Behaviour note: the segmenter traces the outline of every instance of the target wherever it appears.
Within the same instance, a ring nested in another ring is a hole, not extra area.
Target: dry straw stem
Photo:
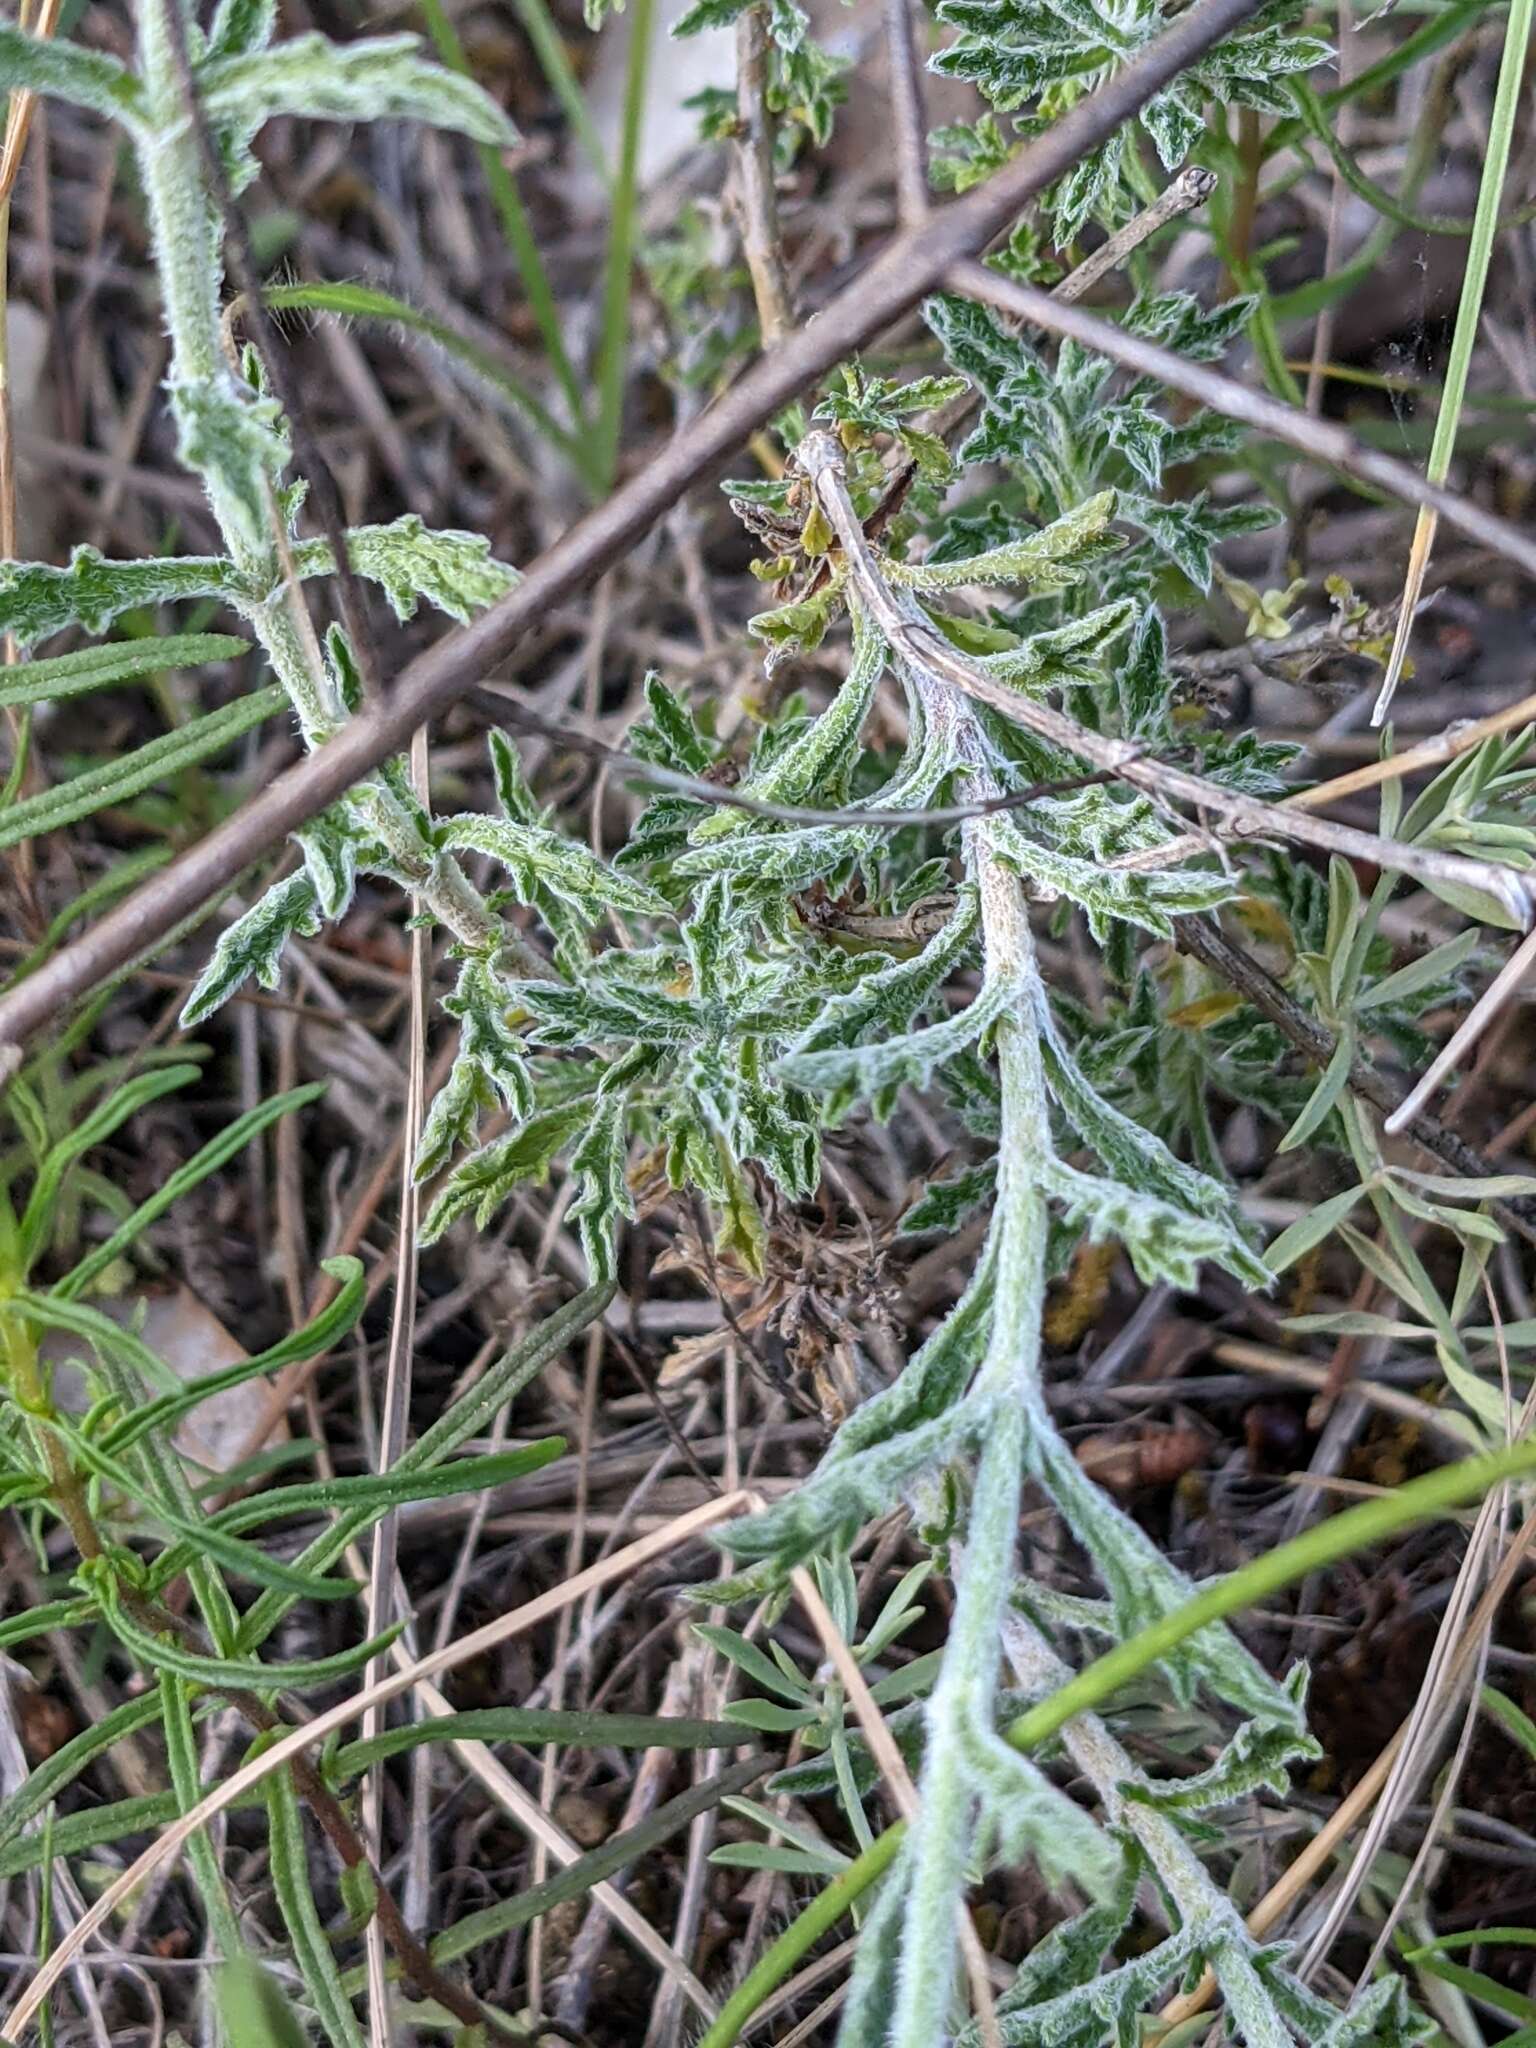
[[[896,1809],[905,1821],[911,1822],[918,1813],[918,1791],[858,1664],[808,1571],[798,1567],[791,1575],[792,1585],[841,1683]],[[962,1903],[957,1909],[958,1933],[982,2048],[1003,2048],[984,1951],[967,1908]]]
[[[953,290],[981,299],[1014,317],[1102,354],[1139,375],[1145,375],[1264,436],[1287,443],[1298,452],[1374,486],[1404,502],[1428,506],[1461,531],[1536,577],[1536,539],[1462,496],[1417,475],[1405,465],[1360,444],[1345,429],[1310,416],[1072,305],[1059,296],[1006,278],[967,256],[951,267],[945,280]]]
[[[918,47],[918,25],[914,0],[885,0],[884,15],[889,81],[889,100],[894,128],[899,216],[904,227],[920,223],[929,211],[927,124]]]
[[[543,1846],[561,1865],[568,1866],[585,1854],[483,1742],[470,1738],[453,1738],[448,1746],[518,1829]],[[642,1954],[677,1985],[706,2021],[713,2021],[718,2009],[701,1981],[628,1898],[608,1880],[598,1880],[587,1894]],[[454,1711],[449,1701],[432,1682],[415,1675],[411,1687],[417,1706],[428,1716],[441,1719]],[[389,1652],[402,1669],[410,1669],[413,1661],[399,1638]]]
[[[1278,1927],[1315,1878],[1328,1867],[1353,1828],[1370,1810],[1387,1782],[1408,1733],[1411,1721],[1406,1719],[1366,1773],[1324,1825],[1247,1916],[1246,1927],[1253,1938],[1261,1940]],[[1450,1662],[1445,1682],[1451,1687],[1460,1683],[1477,1655],[1479,1641],[1514,1584],[1536,1535],[1535,1517],[1524,1524],[1472,1614]],[[1193,1990],[1170,2001],[1157,2016],[1158,2025],[1167,2031],[1176,2028],[1208,2008],[1217,1990],[1214,1976],[1208,1969]]]
[[[1348,1392],[1402,1422],[1409,1423],[1452,1455],[1465,1456],[1468,1442],[1464,1434],[1452,1427],[1446,1413],[1396,1387],[1359,1377],[1350,1377]],[[1242,1339],[1224,1339],[1211,1347],[1210,1357],[1241,1372],[1255,1372],[1292,1384],[1323,1392],[1330,1384],[1330,1368],[1303,1357]]]
[[[376,1707],[548,1620],[560,1610],[617,1577],[630,1573],[749,1507],[749,1496],[740,1490],[708,1502],[580,1572],[563,1584],[463,1637],[380,1678],[278,1740],[207,1794],[195,1807],[168,1828],[99,1897],[50,1956],[6,2020],[0,2040],[18,2048],[56,1985],[86,1943],[148,1878],[180,1852],[191,1836],[279,1767]]]
[[[470,626],[446,635],[326,745],[299,763],[0,1001],[0,1046],[21,1042],[78,998],[150,950],[183,919],[232,884],[248,865],[406,745],[415,729],[477,684],[547,610],[594,580],[660,517],[789,401],[800,396],[837,362],[881,333],[1014,220],[1026,202],[1072,167],[1199,55],[1257,9],[1258,0],[1198,0],[1140,55],[1028,146],[997,176],[899,235],[811,322],[795,331],[534,564],[518,587]],[[1198,397],[1325,461],[1349,467],[1407,502],[1436,502],[1447,521],[1536,575],[1536,544],[1511,525],[1430,487],[1407,467],[1358,448],[1348,435],[1157,350],[1157,363],[1175,365],[1182,390],[1198,379]],[[1114,325],[1090,320],[1085,331],[1091,347],[1122,339]],[[1024,294],[1025,318],[1050,308],[1049,297]],[[982,270],[989,292],[1020,289]],[[1056,320],[1088,318],[1060,307]]]
[[[1385,1130],[1393,1135],[1406,1127],[1424,1108],[1444,1078],[1466,1058],[1536,962],[1536,932],[1529,933],[1501,969],[1496,977],[1403,1101],[1386,1119]]]
[[[398,1459],[406,1443],[412,1385],[418,1281],[419,1186],[412,1167],[424,1117],[427,1026],[431,973],[429,934],[420,920],[412,931],[409,976],[408,1076],[405,1106],[393,1298],[376,1471],[387,1471]],[[365,1626],[369,1637],[382,1633],[393,1619],[397,1578],[399,1510],[389,1507],[374,1527],[369,1561]],[[370,2038],[375,2048],[390,2048],[386,1946],[376,1916],[366,1930]],[[383,1770],[377,1765],[366,1777],[363,1793],[364,1830],[375,1866],[383,1867]],[[423,804],[429,802],[430,766],[426,732],[420,729],[412,738],[412,783]],[[375,1707],[364,1719],[364,1739],[383,1732],[383,1711]],[[380,1676],[385,1666],[381,1656],[366,1669],[365,1681]],[[421,902],[415,898],[412,906],[420,919]]]
[[[751,5],[736,23],[737,121],[735,156],[737,213],[758,316],[761,344],[777,346],[795,327],[794,301],[784,256],[777,201],[774,123],[767,106],[769,43],[765,5]]]
[[[1051,289],[1052,300],[1069,304],[1082,298],[1159,230],[1204,203],[1220,183],[1215,172],[1191,164],[1179,173],[1154,200],[1138,212]],[[982,394],[972,387],[924,418],[924,429],[953,443],[962,428],[981,410]],[[865,525],[871,535],[882,532],[917,477],[917,463],[909,460],[894,472],[879,504]]]
[[[1182,802],[1220,823],[1221,836],[1233,839],[1295,841],[1385,868],[1485,892],[1500,901],[1525,929],[1536,913],[1526,880],[1513,868],[1391,840],[1254,799],[1144,755],[1131,743],[1090,731],[1068,715],[1013,688],[952,647],[909,599],[898,596],[885,581],[847,491],[841,447],[832,434],[817,429],[805,437],[797,454],[847,558],[864,605],[902,661],[994,709],[1014,723],[1164,802]],[[1155,849],[1159,866],[1175,856],[1173,847]]]

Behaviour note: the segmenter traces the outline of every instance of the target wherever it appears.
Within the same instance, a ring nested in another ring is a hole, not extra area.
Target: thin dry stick
[[[275,1770],[369,1711],[529,1630],[612,1579],[634,1571],[748,1507],[748,1497],[739,1492],[704,1504],[556,1587],[465,1636],[378,1679],[300,1727],[292,1729],[207,1794],[197,1805],[171,1825],[105,1890],[48,1959],[7,2018],[0,2040],[19,2048],[45,2000],[87,1942],[146,1879],[180,1851],[190,1837]]]
[[[737,101],[736,180],[740,229],[758,315],[761,347],[775,347],[793,330],[795,319],[793,298],[784,257],[777,203],[774,124],[767,107],[769,48],[765,7],[754,3],[736,20]]]
[[[411,733],[485,675],[550,608],[594,580],[691,487],[827,369],[904,315],[961,260],[1010,224],[1024,204],[1102,142],[1201,53],[1255,10],[1259,0],[1198,0],[1126,66],[1021,151],[999,174],[894,239],[819,315],[793,333],[541,557],[512,591],[471,625],[446,635],[332,740],[250,800],[238,813],[149,881],[0,1001],[0,1046],[19,1041],[155,944],[255,859],[406,744]],[[1394,496],[1423,502],[1429,487],[1409,468],[1360,449],[1344,432],[1307,421],[1305,446],[1297,437],[1301,415],[1275,405],[1260,424],[1328,462],[1348,461]],[[1448,521],[1513,561],[1536,571],[1536,547],[1517,529],[1446,492],[1436,494]],[[1216,376],[1196,394],[1221,408],[1235,391],[1247,409],[1259,403],[1252,394]],[[1090,346],[1120,331],[1093,321],[1088,330]],[[1035,318],[1033,297],[1024,295],[1024,315]],[[983,272],[989,291],[1004,282]]]
[[[896,183],[900,221],[907,227],[923,221],[929,210],[927,126],[912,0],[885,0],[884,19],[889,78],[889,95],[896,147]]]
[[[1329,1384],[1330,1369],[1314,1361],[1242,1339],[1224,1339],[1212,1346],[1209,1355],[1218,1362],[1246,1372],[1255,1372],[1299,1386],[1323,1391]],[[1375,1381],[1351,1377],[1348,1391],[1389,1415],[1414,1426],[1456,1456],[1466,1456],[1468,1448],[1466,1435],[1452,1427],[1447,1414],[1395,1387]],[[1128,1395],[1136,1393],[1134,1387],[1124,1390]]]
[[[1451,1711],[1467,1675],[1469,1663],[1480,1657],[1492,1620],[1479,1620],[1481,1603],[1473,1607],[1472,1591],[1504,1522],[1511,1490],[1503,1485],[1482,1501],[1453,1586],[1450,1601],[1399,1751],[1370,1824],[1326,1918],[1308,1948],[1301,1970],[1307,1975],[1324,1961],[1366,1880],[1377,1853],[1409,1799],[1437,1736],[1430,1731]],[[1531,1388],[1510,1438],[1525,1434],[1536,1411],[1536,1389]]]
[[[1479,719],[1453,721],[1441,734],[1285,798],[1286,807],[1315,808],[1421,770],[1445,766],[1488,740],[1536,718],[1536,693],[1531,693],[1503,709]]]
[[[990,706],[1012,722],[1118,776],[1161,802],[1180,801],[1221,822],[1223,835],[1236,839],[1296,841],[1435,881],[1457,883],[1489,893],[1508,908],[1523,930],[1531,924],[1536,908],[1525,878],[1513,868],[1394,841],[1253,799],[1166,764],[1150,761],[1130,742],[1091,732],[1065,713],[1025,695],[951,647],[911,599],[892,590],[868,542],[847,490],[841,447],[831,434],[815,429],[803,441],[797,455],[846,554],[861,599],[900,660]],[[1183,841],[1155,851],[1159,865],[1183,849]]]
[[[569,1575],[578,1569],[587,1538],[586,1525],[589,1497],[591,1456],[604,1334],[600,1321],[587,1329],[573,1523],[567,1548],[565,1569]],[[565,1685],[570,1661],[571,1609],[563,1609],[557,1626],[550,1681],[550,1705],[557,1710],[564,1706]],[[527,2004],[534,2013],[544,2011],[542,1919],[530,1930],[527,1973]],[[559,1746],[552,1743],[543,1749],[540,1771],[540,1800],[545,1809],[554,1808],[560,1760]],[[546,1867],[542,1846],[535,1854],[531,1879],[535,1885],[544,1882]]]
[[[1357,1978],[1351,2003],[1362,1995],[1392,1943],[1395,1931],[1420,1889],[1460,1787],[1478,1723],[1491,1648],[1491,1625],[1479,1632],[1476,1668],[1468,1686],[1461,1731],[1449,1767],[1442,1773],[1432,1814],[1406,1877],[1392,1898],[1368,1957]],[[1527,1395],[1518,1426],[1514,1420],[1508,1352],[1495,1293],[1485,1269],[1482,1275],[1483,1291],[1496,1333],[1505,1405],[1506,1443],[1528,1427],[1536,1404],[1536,1389]],[[1507,1543],[1510,1494],[1507,1487],[1499,1488],[1499,1505],[1496,1517],[1498,1541]]]
[[[1050,297],[1060,303],[1072,303],[1082,298],[1108,273],[1120,267],[1129,256],[1156,232],[1203,203],[1215,190],[1219,182],[1216,172],[1192,164],[1180,172],[1159,196],[1108,238],[1051,291]]]
[[[1536,959],[1536,932],[1531,932],[1515,950],[1484,993],[1398,1108],[1387,1117],[1384,1128],[1391,1134],[1403,1129],[1425,1106],[1446,1075],[1463,1061],[1519,986]]]
[[[419,1204],[413,1161],[423,1119],[430,962],[429,934],[419,922],[411,934],[408,1081],[405,1104],[395,1279],[377,1470],[387,1473],[404,1450],[409,1414],[414,1354]],[[388,1507],[373,1529],[366,1604],[366,1633],[373,1637],[388,1627],[393,1615],[398,1539],[398,1510]],[[375,1918],[367,1927],[366,1952],[370,1999],[369,2024],[371,2048],[387,2048],[391,2039],[385,1942]],[[364,1785],[364,1829],[376,1864],[382,1865],[383,1773],[376,1766]],[[424,807],[430,804],[428,742],[424,728],[412,738],[412,779]],[[362,1726],[365,1739],[382,1732],[383,1714],[371,1709]],[[383,1674],[383,1656],[368,1665],[365,1682]]]
[[[1179,173],[1157,198],[1135,215],[1053,288],[1052,297],[1067,302],[1078,300],[1164,226],[1206,201],[1219,182],[1216,173],[1191,165]],[[952,442],[981,408],[982,394],[973,387],[923,418],[924,430]],[[866,531],[873,536],[883,532],[916,480],[917,464],[911,459],[894,470],[873,513],[866,519]]]
[[[799,1567],[791,1574],[792,1586],[842,1684],[875,1761],[903,1819],[910,1821],[918,1814],[918,1792],[899,1749],[849,1647],[807,1570]],[[982,2048],[1003,2048],[985,1955],[968,1911],[962,1903],[957,1909],[958,1931]]]
[[[582,1921],[567,1950],[553,2014],[555,2026],[569,2034],[578,2036],[585,2030],[598,1968],[608,1940],[608,1914],[602,1901],[587,1899]],[[670,1748],[651,1748],[640,1756],[617,1827],[622,1835],[641,1825],[656,1809],[678,1764],[677,1752]],[[664,1716],[687,1715],[693,1679],[686,1656],[678,1655],[667,1670],[657,1711]],[[536,1998],[530,1968],[526,2001],[529,2011],[542,2016],[545,2008],[542,1985]],[[630,1882],[632,1866],[610,1881],[615,1892]]]
[[[966,256],[950,267],[946,280],[953,290],[984,300],[1015,317],[1102,354],[1139,375],[1148,376],[1239,423],[1407,502],[1430,506],[1450,524],[1536,578],[1536,541],[1445,488],[1428,482],[1400,464],[1355,441],[1347,431],[1266,396],[1202,364],[1194,363],[1035,287],[1017,283]]]
[[[566,1868],[586,1853],[569,1837],[480,1740],[455,1737],[448,1746],[513,1823]],[[629,1900],[604,1879],[592,1885],[588,1897],[603,1908],[636,1949],[654,1963],[660,1973],[679,1988],[707,2022],[717,2017],[718,2007],[696,1975]],[[435,1719],[454,1713],[449,1700],[429,1681],[417,1680],[412,1687],[418,1704]],[[410,1655],[398,1638],[390,1653],[402,1667],[410,1666]]]
[[[523,1789],[485,1743],[475,1738],[450,1738],[447,1746],[518,1829],[567,1867],[586,1853],[552,1819],[538,1799]],[[677,1985],[708,2021],[714,2019],[717,2009],[705,1989],[672,1948],[610,1883],[599,1879],[590,1890],[593,1901],[602,1904],[639,1951],[653,1961],[665,1979]],[[456,1710],[431,1680],[416,1680],[411,1689],[416,1706],[432,1718],[450,1717]],[[387,1653],[401,1670],[411,1669],[415,1660],[405,1638],[396,1638]],[[361,1578],[367,1570],[354,1544],[347,1551],[348,1568]]]
[[[1407,1735],[1410,1722],[1406,1719],[1349,1795],[1248,1915],[1245,1924],[1250,1935],[1260,1940],[1278,1926],[1315,1877],[1327,1867],[1347,1835],[1370,1808],[1386,1782]],[[1454,1654],[1448,1679],[1457,1684],[1474,1659],[1477,1643],[1511,1589],[1536,1535],[1535,1517],[1524,1524],[1478,1604]],[[1195,1988],[1167,2003],[1157,2016],[1159,2024],[1170,2031],[1209,2007],[1217,1988],[1213,1973],[1207,1970]]]
[[[1214,919],[1194,916],[1178,919],[1176,944],[1238,990],[1314,1064],[1325,1069],[1335,1053],[1337,1040],[1256,960],[1227,936]],[[1433,1116],[1421,1109],[1406,1127],[1411,1138],[1455,1173],[1470,1179],[1487,1179],[1497,1172],[1487,1156]],[[1401,1089],[1385,1074],[1358,1055],[1350,1064],[1349,1089],[1385,1115],[1393,1114],[1404,1098]],[[1526,1197],[1492,1201],[1494,1214],[1529,1241],[1536,1242],[1536,1212]]]

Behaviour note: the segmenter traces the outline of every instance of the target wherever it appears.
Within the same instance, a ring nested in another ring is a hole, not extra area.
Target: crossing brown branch
[[[144,956],[290,832],[407,745],[414,730],[482,681],[530,626],[609,567],[692,487],[709,475],[758,428],[848,354],[867,344],[949,279],[1015,219],[1025,204],[1103,141],[1199,55],[1256,10],[1261,0],[1198,0],[1122,71],[1027,146],[992,180],[900,232],[825,309],[770,350],[728,391],[538,559],[517,588],[472,624],[447,635],[412,663],[333,739],[279,778],[0,1000],[0,1058],[83,995]],[[1309,453],[1365,476],[1408,502],[1436,504],[1451,522],[1536,574],[1536,545],[1506,523],[1431,488],[1404,466],[1357,447],[1343,431],[1311,419]],[[1220,389],[1208,402],[1230,411],[1233,392],[1263,409],[1260,430],[1277,433],[1290,410],[1217,378]],[[1014,309],[1036,317],[1032,295]]]

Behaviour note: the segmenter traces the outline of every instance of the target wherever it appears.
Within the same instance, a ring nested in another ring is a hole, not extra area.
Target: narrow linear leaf
[[[169,781],[187,769],[226,751],[235,741],[287,706],[285,693],[275,684],[176,728],[121,759],[107,761],[11,805],[0,818],[0,849],[69,825],[110,806],[121,805],[147,789]]]
[[[175,668],[190,668],[236,659],[250,650],[250,642],[225,634],[184,634],[161,638],[126,640],[82,649],[70,654],[32,662],[6,671],[0,686],[0,707],[62,700]]]

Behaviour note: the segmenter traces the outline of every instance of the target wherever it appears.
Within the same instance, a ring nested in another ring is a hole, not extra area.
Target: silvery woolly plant
[[[336,571],[328,543],[296,537],[305,484],[285,478],[291,455],[287,428],[252,349],[235,356],[224,332],[224,218],[205,174],[192,91],[233,194],[256,177],[255,136],[278,114],[342,120],[414,119],[500,146],[517,140],[505,116],[479,88],[423,59],[415,36],[397,35],[339,45],[316,33],[274,43],[275,0],[222,0],[205,34],[180,0],[143,0],[137,8],[136,68],[64,41],[42,42],[13,27],[0,28],[0,84],[64,99],[114,121],[125,131],[139,175],[171,349],[167,393],[182,459],[200,477],[225,547],[224,555],[119,563],[81,546],[63,570],[36,563],[0,568],[0,620],[22,649],[71,626],[99,635],[124,611],[150,604],[210,599],[235,611],[255,636],[309,748],[325,744],[360,701],[355,653],[338,627],[319,646],[292,585]],[[298,834],[305,863],[227,932],[185,1011],[188,1023],[207,1015],[251,974],[273,987],[285,940],[345,911],[360,867],[411,888],[473,962],[497,957],[504,928],[433,834],[403,772],[388,767]],[[515,578],[475,534],[431,531],[410,514],[388,525],[358,528],[345,537],[352,571],[380,586],[398,618],[410,618],[423,600],[460,622],[504,592]],[[208,734],[226,746],[232,731]]]
[[[1180,734],[1160,599],[1210,582],[1215,548],[1269,515],[1163,491],[1163,473],[1231,448],[1220,422],[1169,418],[1154,389],[1069,344],[1052,361],[975,305],[946,297],[926,310],[946,374],[901,387],[851,366],[800,428],[785,476],[731,486],[780,600],[752,623],[772,666],[847,631],[847,673],[819,715],[795,697],[762,726],[738,784],[770,817],[718,807],[699,790],[740,765],[704,718],[653,677],[631,752],[691,784],[653,798],[614,864],[601,862],[542,813],[504,736],[490,743],[497,810],[436,818],[391,763],[297,835],[304,862],[225,932],[186,1009],[197,1022],[252,976],[274,985],[286,941],[342,914],[360,870],[391,877],[453,941],[459,1055],[426,1120],[417,1170],[439,1182],[425,1235],[490,1216],[515,1188],[564,1162],[595,1286],[611,1286],[636,1152],[711,1211],[717,1254],[749,1274],[765,1269],[778,1209],[816,1192],[825,1137],[854,1115],[890,1116],[905,1089],[941,1090],[974,1142],[972,1163],[929,1186],[904,1220],[914,1235],[987,1211],[986,1235],[964,1293],[897,1378],[849,1416],[808,1484],[725,1539],[744,1572],[723,1594],[770,1591],[807,1560],[834,1576],[863,1526],[901,1501],[956,1589],[949,1641],[903,1731],[919,1764],[920,1816],[869,1909],[842,2028],[844,2048],[931,2048],[965,2030],[954,1970],[957,1916],[972,1878],[1024,1856],[1089,1899],[1029,1957],[997,2007],[1004,2041],[1062,2048],[1133,2042],[1159,1989],[1211,1967],[1249,2048],[1414,2039],[1419,2027],[1388,1981],[1340,2016],[1255,1943],[1198,1854],[1202,1819],[1310,1756],[1300,1675],[1277,1683],[1224,1627],[1197,1634],[1159,1670],[1168,1695],[1235,1721],[1210,1770],[1169,1784],[1144,1775],[1105,1721],[1083,1716],[1061,1746],[1096,1795],[1097,1818],[999,1733],[1009,1702],[1054,1690],[1083,1646],[1124,1640],[1186,1599],[1189,1583],[1079,1467],[1049,1414],[1040,1368],[1043,1291],[1085,1237],[1122,1243],[1140,1279],[1188,1287],[1207,1260],[1256,1288],[1271,1274],[1244,1227],[1202,1109],[1209,1086],[1291,1119],[1266,1029],[1245,1014],[1198,1038],[1192,1086],[1141,1113],[1136,1062],[1166,1026],[1145,946],[1237,894],[1233,857],[1197,852],[1155,799],[1114,776],[1083,780],[1081,757],[1018,712],[1051,703],[1136,756],[1193,748],[1209,787],[1268,797],[1284,763],[1252,740]],[[337,627],[318,646],[300,627],[291,582],[335,571],[327,544],[300,537],[286,426],[251,351],[233,368],[223,347],[222,217],[206,187],[181,54],[234,191],[254,175],[253,138],[270,115],[421,119],[494,145],[512,140],[504,118],[474,87],[422,61],[411,38],[273,43],[271,5],[222,0],[208,31],[140,0],[137,65],[0,29],[0,79],[79,103],[123,126],[139,167],[172,346],[169,394],[183,458],[204,482],[225,553],[124,564],[79,549],[69,566],[0,569],[0,625],[28,647],[70,626],[101,634],[128,607],[211,597],[246,622],[311,748],[333,736],[358,700],[355,654]],[[461,620],[512,582],[481,539],[404,520],[347,534],[350,561],[407,618],[422,600]],[[1150,31],[1154,11],[1058,8],[1011,11],[1085,80]],[[1042,918],[1079,915],[1102,950],[1118,1013],[1091,1019],[1045,985],[1035,931]],[[1015,1530],[1026,1483],[1048,1498],[1099,1584],[1103,1598],[1069,1596],[1020,1572]],[[1126,323],[1195,356],[1219,354],[1247,311],[1147,293]],[[1356,946],[1352,998],[1376,996],[1382,1028],[1408,1031],[1422,991],[1382,975],[1370,928]],[[916,466],[924,516],[867,541],[891,443]],[[968,388],[980,415],[955,464],[917,420]],[[1221,78],[1248,83],[1315,58],[1266,29]],[[868,742],[872,707],[891,678],[905,718],[896,758]],[[816,912],[828,900],[869,913],[876,943],[836,944]],[[1138,1902],[1152,1899],[1163,1937],[1128,1961],[1114,1955]],[[1120,155],[1064,217],[1114,213]],[[472,886],[458,856],[488,856],[507,877],[495,896]],[[1456,815],[1461,847],[1474,842],[1493,771]],[[945,502],[944,486],[984,467],[992,495]],[[1292,914],[1300,883],[1248,873]],[[512,1127],[481,1145],[480,1118],[500,1102]],[[269,1591],[246,1625],[257,1638],[282,1603]]]

